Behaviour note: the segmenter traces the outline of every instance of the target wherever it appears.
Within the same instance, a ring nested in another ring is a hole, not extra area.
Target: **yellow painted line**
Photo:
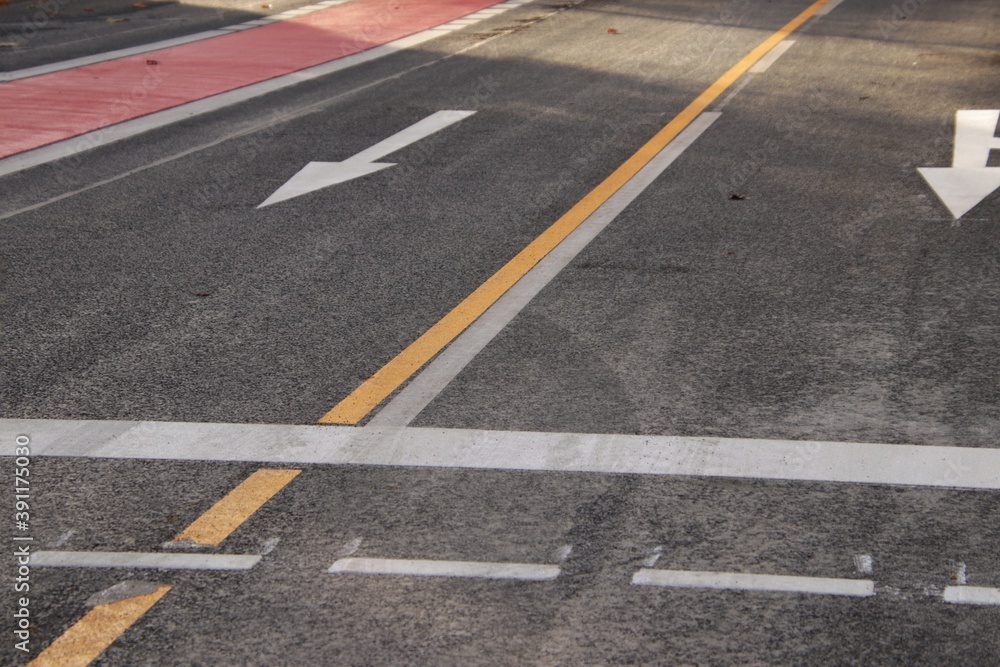
[[[827,4],[831,0],[819,0],[758,46],[718,79],[600,184],[451,311],[317,421],[326,424],[356,424],[480,316],[511,287],[623,186],[741,76],[769,52]]]
[[[301,472],[297,469],[261,469],[256,471],[189,526],[174,538],[173,542],[190,541],[200,545],[217,546],[238,527]]]
[[[30,662],[26,667],[84,667],[92,662],[170,590],[172,586],[162,586],[152,593],[96,606]]]

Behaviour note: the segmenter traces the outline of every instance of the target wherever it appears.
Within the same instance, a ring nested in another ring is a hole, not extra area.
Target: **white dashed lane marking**
[[[528,581],[545,581],[557,578],[560,572],[559,565],[468,561],[370,558],[352,558],[340,558],[329,568],[328,572],[338,574],[369,574],[441,577],[527,580]]]
[[[637,585],[679,588],[693,588],[787,592],[862,597],[869,597],[875,595],[874,583],[870,580],[829,578],[724,572],[666,570],[643,568],[633,575],[632,584]]]
[[[956,604],[965,604],[995,606],[1000,606],[1000,589],[996,588],[972,586],[947,586],[943,592],[943,598],[945,602]]]
[[[30,565],[38,567],[114,568],[161,569],[218,570],[248,570],[260,561],[261,556],[257,555],[204,554],[176,553],[104,552],[89,551],[37,551],[30,556]]]

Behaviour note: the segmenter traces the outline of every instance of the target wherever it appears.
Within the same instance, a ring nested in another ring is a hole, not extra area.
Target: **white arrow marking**
[[[293,198],[312,191],[345,182],[395,165],[395,163],[381,163],[376,160],[401,149],[474,114],[476,111],[444,110],[437,112],[342,162],[310,162],[256,208],[258,209],[278,202]]]
[[[952,168],[919,168],[917,169],[957,220],[1000,186],[1000,168],[987,167],[990,150],[1000,150],[1000,138],[995,135],[1000,118],[1000,110],[958,110],[956,116],[955,141]]]

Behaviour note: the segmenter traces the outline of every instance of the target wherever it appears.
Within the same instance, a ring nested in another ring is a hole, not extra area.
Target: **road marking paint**
[[[946,586],[943,592],[943,598],[945,602],[956,604],[984,605],[995,606],[1000,605],[1000,589],[988,587],[968,586]]]
[[[567,545],[562,545],[555,550],[554,555],[554,560],[559,563],[565,562],[571,555],[573,550],[573,546],[569,544],[565,544]]]
[[[657,546],[651,550],[650,554],[643,560],[643,566],[646,568],[653,568],[661,557],[663,550],[663,546]]]
[[[832,0],[819,10],[816,14],[817,17],[826,15],[841,4],[844,0]]]
[[[72,536],[75,532],[74,528],[68,530],[59,536],[51,545],[52,547],[57,548],[63,546]]]
[[[410,467],[609,473],[742,478],[1000,490],[1000,450],[995,448],[670,436],[518,432],[425,428],[362,429],[313,425],[278,425],[62,420],[0,419],[0,439],[31,433],[34,455],[154,460],[237,461],[285,464],[380,465]]]
[[[120,568],[206,570],[249,570],[261,559],[261,555],[247,555],[184,553],[103,552],[85,551],[37,551],[30,556],[30,565],[38,567]]]
[[[720,117],[720,113],[706,112],[697,118],[618,190],[611,195],[555,248],[544,256],[464,330],[429,365],[370,420],[368,427],[407,426],[527,305],[548,284],[633,201]]]
[[[280,537],[273,537],[267,539],[262,542],[261,546],[260,555],[263,556],[269,555],[277,546],[280,542]]]
[[[854,561],[855,567],[858,573],[864,575],[869,575],[873,574],[873,557],[868,554],[859,554],[854,556]]]
[[[434,113],[368,148],[340,162],[310,162],[281,186],[259,205],[258,209],[320,189],[351,180],[395,165],[395,163],[381,163],[376,160],[402,149],[475,114],[475,110],[443,110]]]
[[[216,546],[220,543],[302,471],[295,469],[262,469],[256,471],[189,526],[174,538],[174,542],[188,541],[197,545]]]
[[[713,107],[713,111],[717,112],[721,112],[737,95],[741,93],[746,86],[756,77],[756,74],[750,73],[746,73],[740,80],[727,94],[724,98]]]
[[[863,580],[721,572],[666,570],[642,568],[633,575],[632,584],[637,585],[684,588],[702,588],[732,590],[746,590],[807,593],[863,597],[875,596],[874,583],[870,580]]]
[[[747,71],[750,73],[759,74],[768,70],[791,46],[795,44],[795,40],[783,40],[763,58]]]
[[[343,558],[354,555],[360,548],[363,542],[363,538],[357,537],[346,543],[337,553],[338,558]]]
[[[305,106],[292,112],[214,139],[210,141],[101,180],[94,182],[75,190],[69,191],[43,201],[0,214],[0,221],[40,208],[162,165],[219,145],[228,141],[249,135],[277,124],[289,122],[328,107],[345,98],[432,66],[481,47],[502,35],[496,35],[436,59],[366,83],[329,98]]]
[[[557,246],[632,178],[698,117],[727,89],[756,63],[831,0],[818,0],[758,46],[726,72],[609,176],[450,312],[318,420],[322,424],[357,424],[394,391],[478,318],[546,255]]]
[[[329,569],[328,573],[376,574],[433,577],[447,577],[524,580],[531,581],[543,581],[555,579],[560,573],[559,565],[461,561],[397,559],[363,558],[343,558],[336,561]]]
[[[440,29],[450,24],[443,24],[394,41],[328,62],[205,98],[139,117],[14,155],[0,160],[0,177],[119,141],[199,115],[211,112],[282,89],[325,76],[423,44],[448,32]],[[520,7],[536,0],[510,0],[493,7],[501,12]],[[484,20],[492,16],[482,16]]]
[[[958,110],[956,114],[956,120],[952,166],[945,168],[923,167],[917,169],[955,218],[959,218],[1000,187],[1000,167],[988,167],[990,151],[1000,150],[1000,137],[995,136],[1000,120],[1000,110]]]
[[[84,667],[92,662],[170,590],[172,586],[161,586],[154,592],[110,603],[97,605],[66,631],[29,663],[27,667]]]
[[[250,29],[264,24],[288,19],[294,17],[286,14],[275,15],[174,38],[147,43],[133,47],[125,48],[23,69],[0,73],[0,82],[12,81],[93,64],[141,54],[225,35],[230,31]],[[343,4],[352,0],[336,0],[332,2],[300,8],[296,16],[323,10],[336,5]]]
[[[454,0],[432,4],[417,0],[395,0],[387,6],[384,0],[356,0],[348,4],[250,30],[69,70],[4,83],[0,101],[0,156],[11,156],[181,105],[317,66],[442,25],[496,2],[498,0]],[[246,53],[256,54],[251,63],[245,60]],[[141,89],[143,95],[127,94]],[[97,78],[99,86],[90,85]]]

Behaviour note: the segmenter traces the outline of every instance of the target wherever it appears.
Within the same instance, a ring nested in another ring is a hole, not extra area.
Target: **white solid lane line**
[[[162,127],[223,108],[393,54],[429,41],[449,32],[451,23],[438,26],[371,49],[309,68],[137,118],[103,128],[0,160],[0,177],[132,137]],[[495,13],[501,13],[536,0],[510,0],[494,7]],[[486,19],[494,15],[478,12],[465,18],[476,16]]]
[[[32,455],[134,459],[376,465],[494,470],[523,470],[746,478],[1000,490],[1000,449],[990,448],[696,437],[520,432],[422,428],[361,429],[349,426],[0,419],[0,441],[13,442],[18,435],[30,437]]]
[[[511,322],[543,288],[553,280],[564,268],[704,132],[721,116],[716,111],[702,114],[562,242],[547,255],[441,353],[415,378],[371,419],[367,428],[407,425],[471,362],[473,358]]]
[[[463,561],[403,559],[357,558],[350,557],[337,560],[329,569],[329,573],[373,574],[433,577],[447,577],[545,581],[555,579],[560,573],[559,565]]]
[[[819,10],[816,14],[817,17],[824,16],[828,14],[843,2],[843,0],[833,0]]]
[[[763,73],[769,69],[791,46],[795,44],[795,40],[783,40],[766,55],[752,67],[748,71],[753,74]]]
[[[819,594],[861,597],[869,597],[875,594],[873,581],[869,580],[810,577],[722,572],[663,570],[643,568],[633,575],[632,584],[637,585],[682,588],[700,588],[734,590],[746,590]]]
[[[30,565],[40,567],[120,568],[168,569],[217,570],[249,570],[262,558],[258,555],[246,555],[179,553],[100,552],[68,551],[38,551],[30,555]]]
[[[327,9],[335,5],[346,3],[351,0],[336,0],[330,3],[325,3],[299,8],[294,15],[287,12],[241,23],[183,36],[144,44],[131,47],[13,71],[0,73],[0,82],[12,81],[117,59],[172,47],[225,35],[232,31],[243,30]]]
[[[947,586],[943,592],[943,598],[945,602],[957,604],[985,605],[1000,606],[1000,589],[996,588],[971,586]]]

